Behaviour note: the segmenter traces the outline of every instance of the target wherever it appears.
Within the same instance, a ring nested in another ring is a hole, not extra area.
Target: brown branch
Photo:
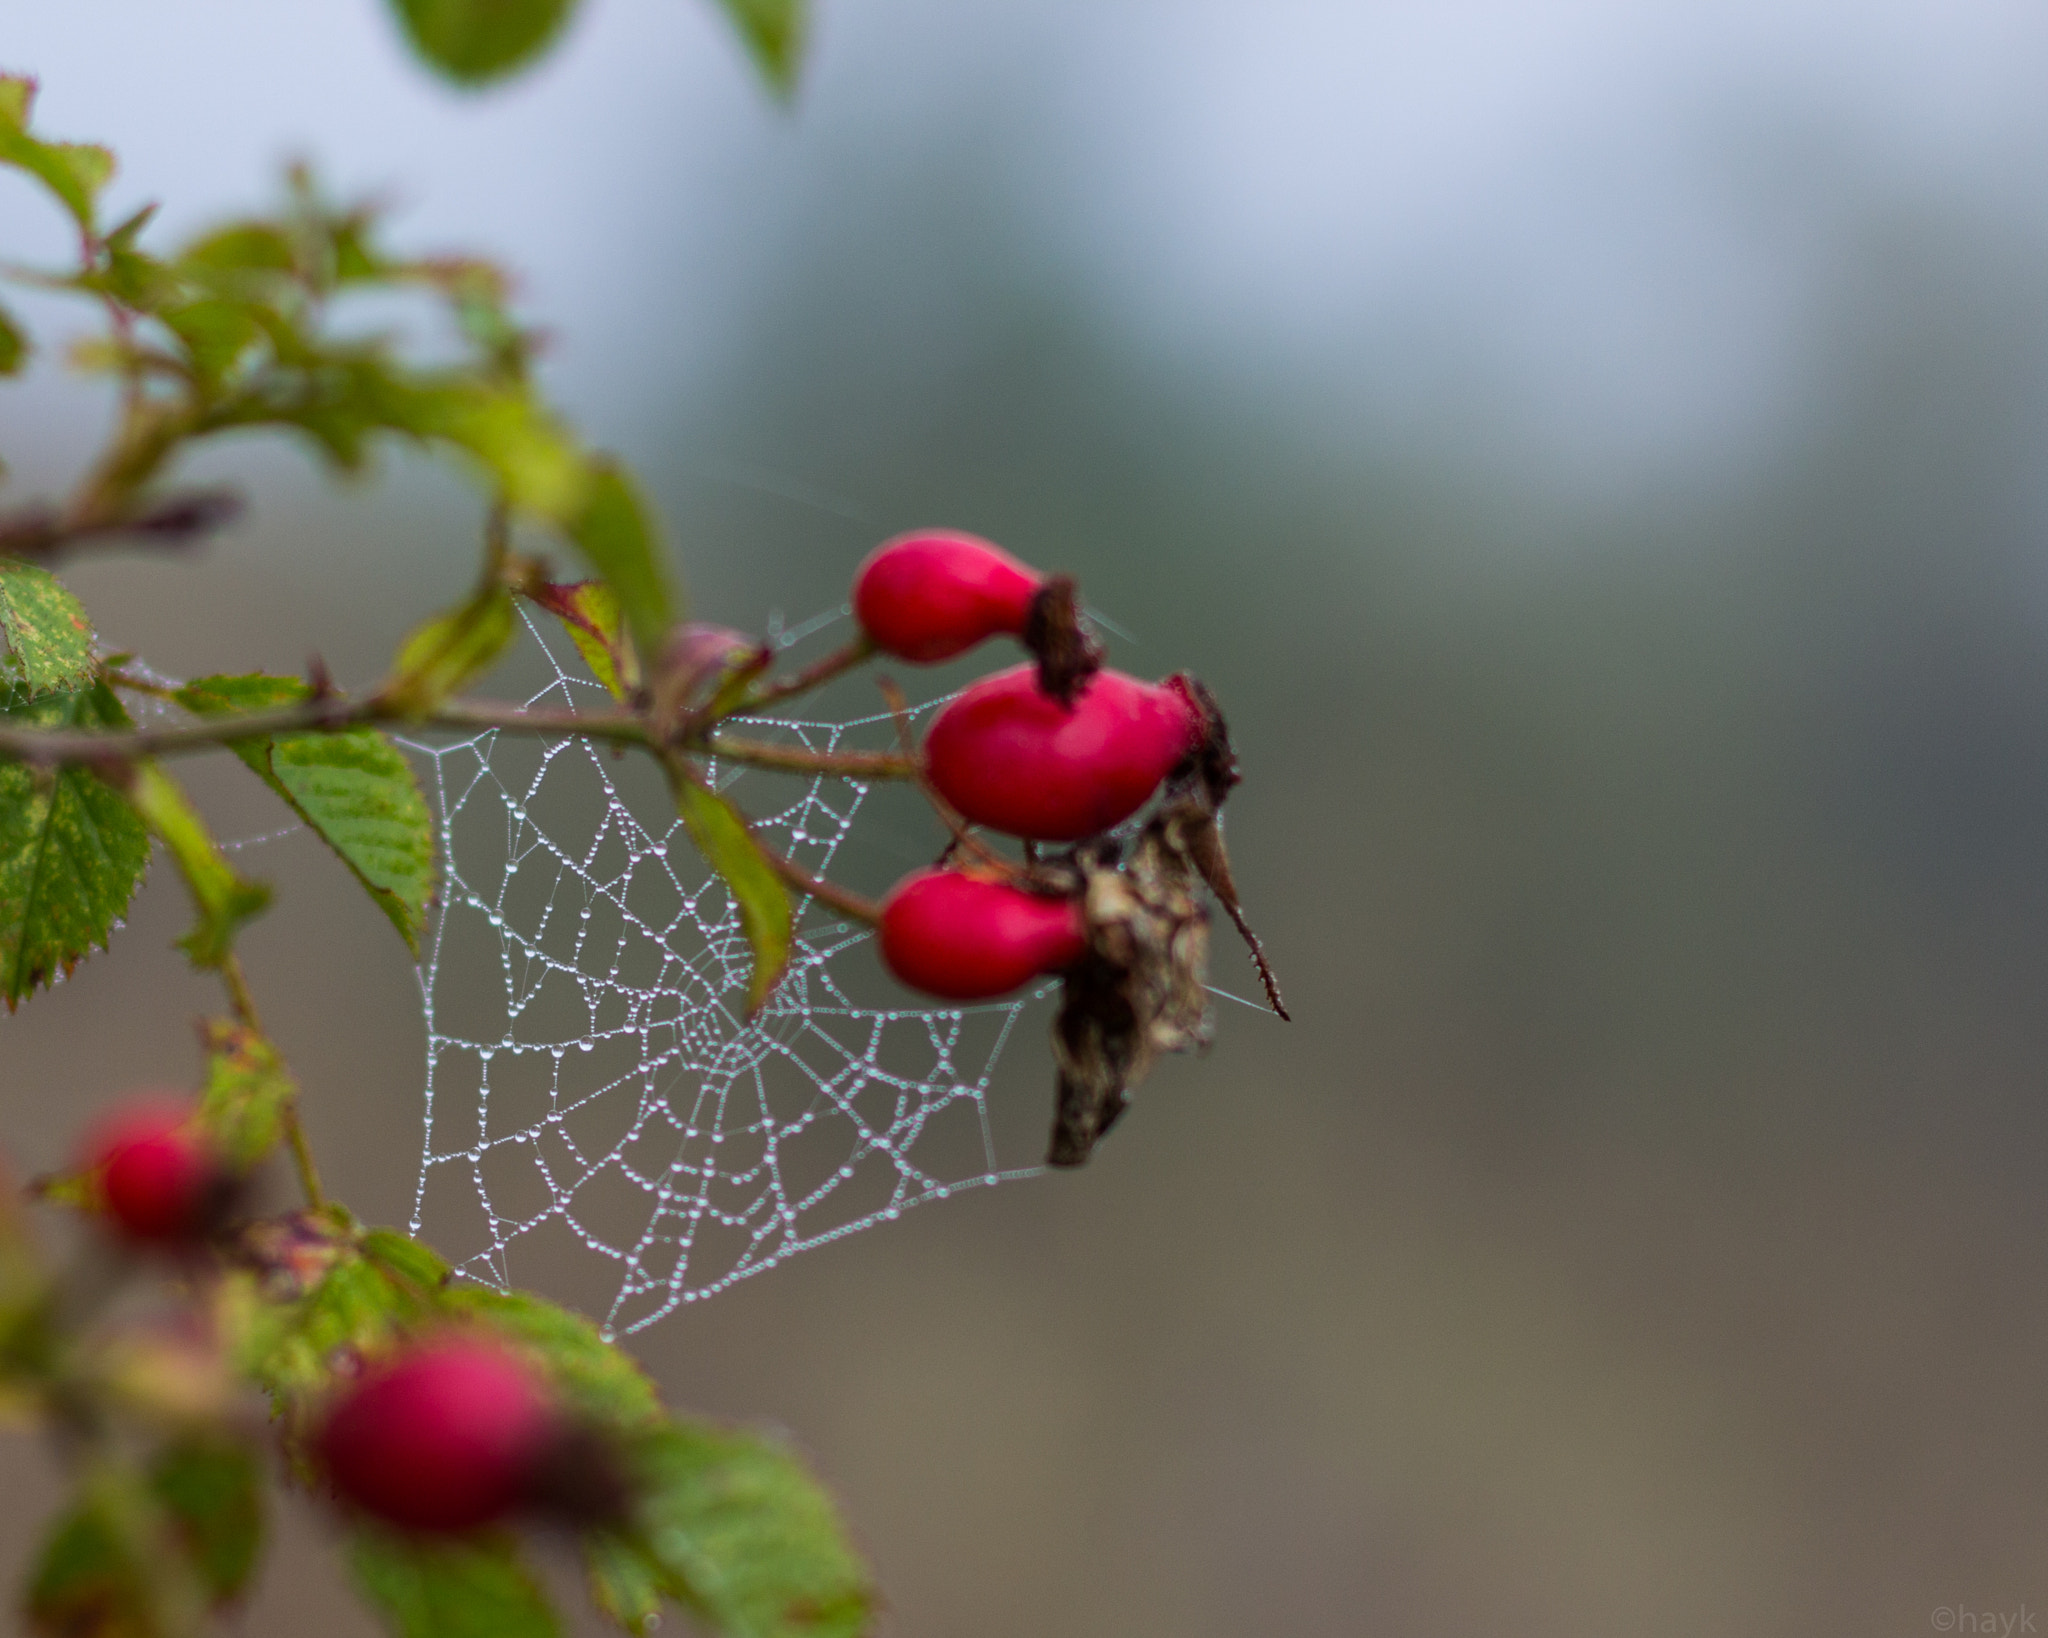
[[[822,775],[856,780],[879,779],[915,779],[919,774],[916,759],[886,752],[829,752],[715,733],[700,743],[708,754],[749,767],[807,775]]]
[[[195,490],[171,495],[137,511],[113,517],[65,516],[49,508],[32,508],[0,518],[0,556],[28,559],[52,559],[86,546],[114,545],[131,538],[159,548],[179,549],[196,545],[200,537],[233,523],[243,509],[240,497],[228,490]]]
[[[882,907],[873,901],[811,873],[793,861],[761,844],[757,835],[754,842],[764,858],[786,884],[851,918],[871,926],[879,924]]]

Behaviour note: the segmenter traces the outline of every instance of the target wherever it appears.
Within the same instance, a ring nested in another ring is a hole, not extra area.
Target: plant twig
[[[918,770],[916,758],[884,752],[846,751],[822,751],[716,733],[702,741],[702,748],[711,755],[749,767],[809,775],[824,775],[856,780],[877,779],[916,779]]]
[[[790,676],[760,683],[734,707],[734,712],[751,714],[815,689],[865,661],[876,651],[871,639],[862,634],[841,648],[825,655],[808,667]]]
[[[851,918],[871,926],[879,923],[882,908],[875,902],[811,873],[793,861],[760,843],[758,836],[754,839],[763,857],[786,884]]]

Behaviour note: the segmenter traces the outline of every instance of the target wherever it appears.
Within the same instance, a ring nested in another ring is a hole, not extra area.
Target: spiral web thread
[[[588,1309],[593,1287],[613,1286],[600,1316],[608,1333],[627,1334],[792,1257],[934,1200],[1039,1170],[1001,1165],[988,1099],[991,1074],[1029,999],[975,1007],[908,1008],[875,969],[867,930],[800,900],[790,970],[757,1018],[744,1016],[751,956],[729,893],[703,866],[662,791],[621,788],[644,764],[583,740],[540,742],[489,732],[451,744],[414,743],[439,820],[443,875],[439,908],[420,970],[427,1033],[425,1136],[413,1219],[465,1276],[497,1287],[557,1283]],[[741,802],[765,843],[821,874],[843,848],[870,793],[866,784],[713,767],[714,782]],[[819,750],[888,743],[894,724],[883,714],[845,722],[761,721],[746,728]],[[528,621],[554,675],[529,705],[607,707],[603,688],[562,663],[548,637]]]

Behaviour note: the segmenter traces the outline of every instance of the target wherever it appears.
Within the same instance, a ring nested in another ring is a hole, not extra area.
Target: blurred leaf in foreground
[[[392,0],[403,30],[419,55],[433,68],[457,84],[478,85],[511,73],[534,59],[547,47],[574,9],[574,0]]]
[[[511,1541],[499,1538],[440,1540],[398,1537],[365,1531],[357,1536],[350,1554],[355,1583],[401,1638],[554,1638],[560,1627],[542,1591]]]

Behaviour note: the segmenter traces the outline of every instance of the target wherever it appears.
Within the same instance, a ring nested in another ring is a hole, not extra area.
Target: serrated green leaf
[[[127,792],[137,812],[165,845],[192,895],[200,919],[192,932],[178,942],[196,967],[216,969],[225,963],[241,924],[266,909],[271,896],[269,887],[242,879],[222,858],[197,811],[190,805],[181,788],[152,762],[137,765]]]
[[[83,606],[53,575],[39,566],[10,558],[0,558],[0,626],[30,693],[83,687],[94,670],[93,633]]]
[[[573,10],[573,0],[392,0],[407,38],[426,63],[457,84],[478,85],[504,76],[532,61],[548,46]]]
[[[199,1123],[234,1167],[245,1172],[268,1154],[281,1138],[284,1120],[297,1095],[297,1085],[273,1045],[253,1029],[228,1020],[214,1019],[201,1023],[204,1046],[208,1055],[206,1079],[198,1111]]]
[[[520,1557],[515,1544],[506,1539],[439,1541],[367,1532],[359,1533],[350,1548],[350,1564],[357,1586],[399,1638],[553,1638],[560,1628],[541,1588]]]
[[[718,0],[722,8],[739,32],[764,77],[779,91],[787,93],[794,85],[807,32],[808,14],[807,0]]]
[[[109,150],[98,145],[42,141],[29,133],[35,86],[33,81],[19,76],[0,76],[0,162],[34,175],[65,206],[82,230],[91,231],[96,197],[115,172],[115,158]]]
[[[482,591],[457,608],[420,624],[400,646],[390,679],[382,689],[383,697],[395,712],[408,716],[421,716],[494,663],[516,633],[516,611],[511,593],[498,586]]]
[[[28,360],[30,349],[26,335],[4,307],[0,307],[0,377],[18,374]]]
[[[868,1572],[848,1543],[831,1500],[792,1451],[763,1437],[680,1421],[650,1434],[637,1446],[637,1472],[643,1489],[639,1517],[641,1542],[669,1580],[669,1591],[727,1638],[857,1638],[869,1630],[877,1600]]]
[[[678,616],[678,605],[665,553],[646,506],[628,475],[614,463],[595,463],[585,505],[566,530],[575,544],[613,592],[646,669],[650,669],[666,634]]]
[[[660,1404],[653,1385],[630,1355],[604,1339],[592,1321],[524,1292],[497,1292],[484,1287],[464,1285],[447,1289],[444,1301],[446,1312],[473,1320],[531,1350],[565,1397],[590,1419],[618,1429],[639,1426],[660,1419]]]
[[[664,1571],[638,1544],[607,1530],[587,1531],[582,1545],[587,1582],[592,1602],[605,1617],[624,1630],[640,1636],[658,1627],[667,1579]]]
[[[86,768],[35,770],[21,763],[0,761],[0,996],[11,1009],[40,986],[65,973],[104,941],[124,913],[149,861],[149,833],[125,797]],[[131,724],[117,697],[102,683],[29,698],[24,690],[0,691],[0,714],[26,726],[57,729],[127,728]]]
[[[378,730],[365,726],[341,731],[237,740],[231,747],[347,865],[417,955],[435,882],[435,830],[412,766],[393,742]],[[198,715],[213,717],[266,710],[300,702],[308,696],[306,685],[296,679],[257,675],[201,678],[178,690],[177,701]]]
[[[564,584],[544,583],[526,589],[528,597],[561,620],[597,680],[616,698],[627,699],[640,687],[641,673],[637,654],[629,640],[617,595],[607,583],[595,580]]]
[[[749,1013],[758,1012],[780,980],[789,960],[794,915],[787,891],[736,807],[685,772],[674,782],[680,815],[695,845],[724,882],[734,902],[753,957],[749,991]]]
[[[197,1437],[168,1446],[151,1466],[150,1489],[171,1523],[210,1598],[218,1603],[233,1599],[246,1586],[260,1551],[264,1524],[260,1478],[256,1464],[245,1447]]]

